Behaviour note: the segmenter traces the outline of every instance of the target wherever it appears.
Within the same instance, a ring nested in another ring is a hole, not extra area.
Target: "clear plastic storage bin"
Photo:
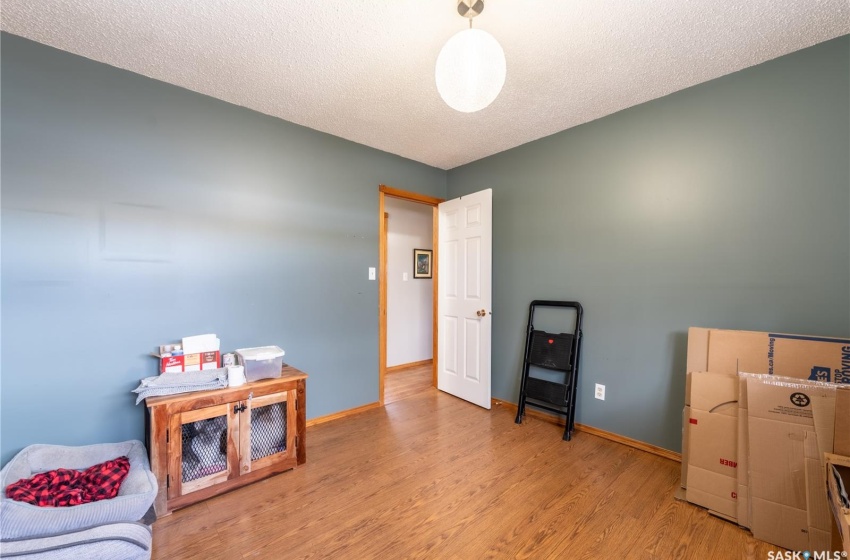
[[[276,346],[266,346],[264,347],[248,348],[236,350],[239,365],[243,365],[245,369],[245,376],[248,383],[262,379],[281,377],[282,359],[285,353],[282,349]]]

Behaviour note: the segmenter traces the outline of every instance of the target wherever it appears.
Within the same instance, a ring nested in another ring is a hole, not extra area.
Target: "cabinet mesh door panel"
[[[223,415],[182,425],[182,482],[188,482],[227,470],[227,416]]]
[[[251,409],[251,460],[254,461],[286,450],[287,421],[286,412],[286,402],[281,402]]]

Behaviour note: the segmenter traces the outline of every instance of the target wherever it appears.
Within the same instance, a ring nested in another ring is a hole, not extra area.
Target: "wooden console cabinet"
[[[281,377],[248,383],[239,387],[146,398],[146,436],[151,466],[160,487],[154,505],[157,516],[168,515],[174,510],[295,467],[306,462],[306,374],[284,364]]]

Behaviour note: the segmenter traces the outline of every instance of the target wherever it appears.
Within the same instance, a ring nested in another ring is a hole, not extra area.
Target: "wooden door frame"
[[[384,385],[387,367],[387,232],[385,204],[385,198],[389,197],[427,205],[432,207],[432,246],[433,250],[432,261],[433,290],[432,315],[432,385],[437,386],[438,328],[438,247],[439,213],[438,206],[444,199],[429,196],[398,189],[384,185],[379,185],[379,320],[379,405],[384,406]]]

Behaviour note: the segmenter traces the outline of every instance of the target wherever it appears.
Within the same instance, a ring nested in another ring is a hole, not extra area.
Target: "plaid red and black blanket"
[[[125,455],[90,467],[83,471],[71,469],[59,469],[37,474],[29,479],[22,479],[6,487],[6,496],[11,499],[43,507],[62,507],[78,505],[115,497],[130,468],[129,460]]]

